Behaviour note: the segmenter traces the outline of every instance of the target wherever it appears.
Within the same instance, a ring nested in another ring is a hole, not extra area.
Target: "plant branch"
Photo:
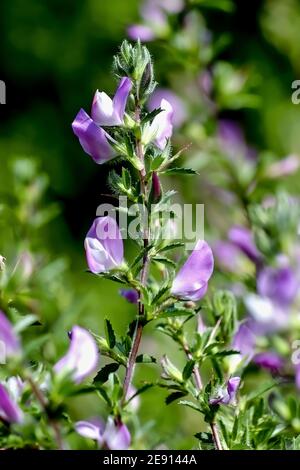
[[[135,364],[143,332],[143,320],[145,313],[145,308],[143,302],[141,291],[139,289],[138,308],[138,315],[136,327],[131,350],[129,355],[124,382],[122,404],[124,405],[126,401],[129,387],[130,387],[133,377]],[[140,135],[136,138],[136,153],[143,166],[139,173],[140,179],[141,192],[143,200],[143,207],[147,209],[147,198],[146,173],[144,163],[144,151]],[[143,257],[143,264],[141,272],[141,285],[145,287],[148,275],[149,259],[147,248],[149,244],[149,220],[144,220],[143,232],[143,240],[145,253]],[[141,109],[137,98],[136,103],[135,117],[138,127],[140,124],[140,119]],[[143,220],[145,214],[142,214]]]
[[[214,442],[214,443],[216,450],[223,450],[222,444],[220,438],[216,423],[211,421],[210,426]],[[196,386],[200,393],[203,389],[203,384],[198,364],[195,364],[193,371],[194,378]],[[190,360],[194,358],[187,344],[183,340],[182,345],[182,346],[186,355]]]

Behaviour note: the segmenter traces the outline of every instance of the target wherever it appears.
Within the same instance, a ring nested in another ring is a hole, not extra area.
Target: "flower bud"
[[[182,383],[183,381],[182,373],[178,370],[174,364],[170,361],[166,355],[164,355],[161,360],[161,364],[163,371],[163,377],[165,378],[169,378],[175,381],[175,382],[179,382]]]
[[[153,171],[152,176],[152,185],[150,195],[150,202],[154,204],[158,203],[161,199],[162,195],[162,191],[159,177],[157,173]]]

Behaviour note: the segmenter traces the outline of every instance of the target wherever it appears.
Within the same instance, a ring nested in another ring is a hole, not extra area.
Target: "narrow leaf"
[[[187,395],[187,393],[186,392],[178,391],[179,392],[174,392],[167,396],[165,400],[166,405],[168,405],[177,400]]]
[[[198,175],[197,171],[191,168],[175,167],[174,168],[170,168],[162,172],[163,174],[168,175],[180,174],[191,175]]]
[[[106,338],[110,348],[113,349],[116,343],[116,339],[114,331],[111,323],[110,320],[106,319],[105,322],[105,330]]]
[[[192,375],[195,364],[195,361],[191,359],[186,364],[183,370],[183,378],[185,381],[189,379],[191,376]]]
[[[156,358],[150,355],[146,354],[139,354],[136,359],[136,363],[156,363]]]
[[[105,383],[108,379],[110,374],[115,372],[118,370],[119,366],[119,364],[115,363],[112,363],[105,365],[97,374],[93,381],[94,384],[101,384]]]

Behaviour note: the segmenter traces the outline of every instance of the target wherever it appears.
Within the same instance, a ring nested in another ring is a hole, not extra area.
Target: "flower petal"
[[[211,276],[213,271],[214,263],[212,251],[208,244],[203,240],[199,240],[196,245],[192,253],[179,271],[174,280],[171,289],[172,294],[183,299],[196,301],[201,299],[205,295],[207,288],[207,283]]]
[[[131,437],[128,429],[125,424],[121,423],[122,424],[115,424],[113,418],[109,416],[107,423],[105,431],[103,435],[103,441],[105,442],[107,447],[111,450],[127,450],[130,445]]]
[[[232,227],[229,231],[228,236],[229,240],[236,246],[252,261],[256,263],[261,257],[255,245],[252,234],[250,230],[242,226],[236,226]]]
[[[92,439],[98,441],[96,442],[102,441],[102,437],[101,435],[103,432],[104,425],[101,421],[93,420],[89,420],[85,421],[78,421],[75,425],[75,431],[83,437]]]
[[[86,330],[78,326],[74,326],[71,331],[70,337],[71,341],[68,352],[55,364],[54,369],[57,374],[64,374],[71,373],[73,381],[80,384],[83,380],[97,370],[99,359],[99,352],[95,341],[91,334]]]
[[[10,423],[21,423],[23,420],[23,414],[21,410],[17,404],[12,400],[7,391],[5,387],[1,384],[0,385],[0,417],[6,421]]]
[[[109,96],[104,92],[100,92],[97,90],[94,96],[92,104],[91,113],[92,120],[99,126],[107,126],[120,125],[121,123],[118,118],[115,114],[114,109],[113,102]]]
[[[133,24],[128,27],[127,32],[129,38],[135,41],[139,40],[143,42],[149,42],[154,40],[155,38],[155,34],[153,30],[150,26],[139,24]]]
[[[163,110],[157,115],[156,115],[151,124],[149,134],[153,134],[155,143],[162,151],[165,148],[167,141],[172,135],[173,127],[172,123],[173,113],[173,109],[170,103],[166,99],[162,99],[159,107]]]
[[[125,298],[128,302],[133,304],[137,304],[139,296],[137,291],[134,289],[120,289],[119,292],[121,296]]]
[[[257,282],[258,293],[262,296],[268,297],[273,301],[283,306],[289,306],[294,300],[297,294],[299,283],[294,272],[291,268],[287,267],[277,269],[271,267],[267,267],[260,271]]]
[[[283,367],[284,363],[283,358],[281,357],[277,354],[273,352],[269,351],[265,352],[264,352],[256,354],[253,360],[254,363],[263,368],[269,370],[273,373],[277,372]]]
[[[87,235],[84,243],[86,251],[87,262],[90,270],[94,273],[106,272],[121,265],[124,257],[124,249],[122,237],[118,226],[114,218],[110,216],[96,218]]]
[[[82,147],[87,154],[91,156],[96,163],[99,164],[103,163],[111,159],[116,155],[113,149],[108,140],[109,136],[105,131],[96,125],[96,124],[88,115],[83,109],[81,109],[72,124],[72,128],[74,133],[78,138]]]
[[[0,352],[0,360],[3,353],[7,357],[17,355],[20,353],[21,349],[20,343],[18,338],[14,331],[13,327],[5,315],[1,310],[0,313],[0,342],[2,342],[4,346],[4,352],[1,347]],[[5,360],[5,356],[3,359]]]
[[[113,100],[113,105],[115,114],[117,115],[121,123],[123,122],[124,115],[127,102],[128,96],[132,88],[132,84],[131,80],[127,77],[123,77],[121,80]]]
[[[171,105],[173,109],[172,119],[172,123],[175,127],[179,127],[186,121],[187,117],[187,109],[185,104],[183,100],[172,91],[166,88],[157,88],[151,96],[148,103],[149,110],[152,111],[160,107],[162,99],[166,99]]]
[[[236,395],[237,392],[241,381],[240,377],[233,377],[229,379],[227,383],[227,390],[229,398],[229,403],[233,403],[235,401]]]

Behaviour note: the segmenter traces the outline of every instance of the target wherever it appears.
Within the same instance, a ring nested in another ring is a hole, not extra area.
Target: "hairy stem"
[[[219,434],[216,423],[215,422],[211,422],[210,425],[214,441],[216,449],[219,450],[223,450],[223,448],[220,439]]]
[[[134,336],[131,350],[129,355],[123,387],[123,396],[122,403],[124,404],[127,398],[128,390],[132,382],[135,364],[143,332],[143,318],[145,314],[144,305],[142,299],[142,293],[139,291],[138,306],[138,316],[136,328]],[[147,206],[146,174],[144,164],[144,149],[140,137],[137,137],[136,144],[136,152],[139,159],[142,162],[143,166],[139,174],[140,178],[141,193],[143,198],[143,205],[145,209]],[[148,221],[144,220],[143,233],[143,241],[145,252],[143,259],[143,264],[141,272],[141,283],[144,287],[146,284],[148,275],[149,259],[146,249],[149,243],[149,234]],[[136,99],[136,107],[135,116],[137,125],[140,125],[140,115],[141,111],[139,102]],[[144,217],[145,214],[141,215]]]
[[[214,442],[214,443],[216,450],[223,450],[222,444],[220,439],[219,432],[217,426],[215,422],[211,422],[210,425]],[[203,384],[198,364],[195,364],[193,371],[194,378],[197,389],[201,392],[203,389]],[[183,342],[182,346],[188,359],[193,359],[193,357],[191,353],[187,344]]]

